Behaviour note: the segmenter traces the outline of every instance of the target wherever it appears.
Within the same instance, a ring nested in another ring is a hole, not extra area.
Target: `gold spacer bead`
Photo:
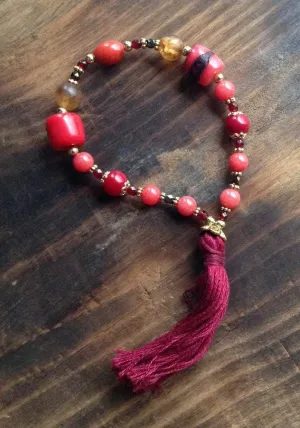
[[[154,40],[155,44],[154,49],[157,50],[159,50],[160,43],[160,39],[156,39]]]
[[[186,56],[191,52],[192,48],[189,46],[184,46],[182,50],[182,55],[185,56]]]
[[[200,214],[201,208],[199,207],[197,207],[194,212],[193,214],[194,216],[198,216],[199,212]]]
[[[244,148],[235,148],[235,152],[244,152]]]
[[[239,189],[241,187],[239,185],[232,183],[230,183],[229,186],[231,188]]]
[[[216,78],[214,79],[216,83],[220,82],[220,81],[224,80],[224,75],[221,73],[220,73],[214,77]]]
[[[132,50],[132,42],[130,41],[125,41],[123,42],[125,49],[125,51],[129,51],[128,52]]]
[[[59,107],[57,110],[58,113],[66,113],[67,111],[68,110],[62,107]]]
[[[126,193],[128,187],[130,186],[130,182],[127,180],[124,184],[122,188],[121,193],[120,195],[122,196],[126,195],[127,191]]]
[[[69,149],[68,154],[71,156],[75,156],[79,153],[79,149],[76,147],[71,147],[73,148]]]
[[[103,183],[106,178],[107,178],[110,173],[110,171],[106,171],[103,175],[101,179],[100,180],[101,183]]]
[[[87,54],[85,59],[87,63],[89,63],[90,64],[95,62],[95,58],[94,54],[90,53],[88,54]]]
[[[74,71],[76,71],[81,74],[85,73],[84,72],[84,70],[80,67],[77,65],[74,66]]]
[[[221,211],[228,213],[232,212],[231,211],[231,209],[223,206],[221,206]]]
[[[234,112],[229,112],[227,116],[229,117],[230,116],[235,116],[240,114],[244,114],[243,113],[242,111],[232,111]]]
[[[146,38],[141,38],[140,40],[141,46],[144,50],[147,46],[147,42]]]
[[[92,174],[93,174],[93,172],[99,167],[97,166],[99,165],[95,164],[90,168],[89,172]]]
[[[68,82],[73,83],[71,84],[77,85],[78,83],[79,82],[72,79],[68,79]]]
[[[140,187],[138,187],[137,190],[137,196],[140,196],[142,192],[142,188]]]

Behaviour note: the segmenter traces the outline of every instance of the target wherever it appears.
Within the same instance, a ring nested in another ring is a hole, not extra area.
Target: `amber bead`
[[[78,86],[67,81],[64,81],[57,89],[55,95],[56,102],[58,106],[64,108],[69,111],[72,111],[78,108],[82,99],[82,94],[81,90],[77,87]]]
[[[178,38],[173,36],[171,37],[164,37],[160,39],[159,50],[160,53],[163,58],[169,61],[176,61],[180,59],[184,45],[182,41]]]

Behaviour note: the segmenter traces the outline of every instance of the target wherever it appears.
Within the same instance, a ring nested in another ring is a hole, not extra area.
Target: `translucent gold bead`
[[[78,86],[67,81],[64,81],[57,89],[55,95],[56,102],[58,106],[65,109],[69,111],[72,111],[78,108],[81,102],[82,98],[82,94],[81,90],[77,87]]]
[[[184,45],[180,38],[173,36],[169,37],[164,37],[160,39],[159,49],[158,49],[160,53],[163,58],[169,61],[175,61],[180,59]]]

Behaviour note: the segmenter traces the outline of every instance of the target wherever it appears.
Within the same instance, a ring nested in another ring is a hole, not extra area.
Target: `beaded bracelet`
[[[66,150],[73,158],[73,165],[76,170],[83,173],[89,172],[102,183],[104,191],[111,196],[138,196],[145,205],[153,206],[161,202],[175,206],[179,213],[184,216],[193,216],[202,223],[199,245],[202,250],[204,258],[204,271],[197,280],[195,286],[185,292],[184,296],[191,309],[190,313],[176,324],[171,330],[147,344],[132,351],[118,350],[113,362],[113,368],[120,380],[129,382],[136,393],[157,388],[164,379],[198,361],[206,352],[213,338],[215,330],[224,316],[228,305],[229,285],[227,274],[224,267],[225,259],[224,241],[227,239],[223,231],[229,212],[240,204],[239,186],[242,173],[248,166],[248,159],[244,152],[244,139],[250,127],[249,118],[239,111],[235,97],[235,86],[229,81],[225,80],[222,73],[224,66],[222,60],[207,47],[197,44],[192,47],[185,46],[178,37],[164,37],[160,39],[149,39],[143,38],[122,43],[114,40],[106,41],[97,46],[93,53],[87,55],[85,59],[78,62],[70,76],[69,80],[60,85],[56,92],[56,102],[59,107],[57,113],[49,117],[46,122],[47,134],[52,148],[61,151]],[[190,196],[175,197],[163,192],[155,185],[147,185],[141,188],[132,186],[123,171],[113,170],[104,172],[95,164],[92,156],[88,153],[78,150],[86,141],[84,127],[80,116],[72,112],[79,107],[82,97],[78,84],[89,64],[96,62],[104,66],[113,66],[123,59],[125,52],[141,49],[155,48],[166,61],[179,61],[182,55],[186,57],[183,65],[185,83],[198,83],[205,87],[215,82],[215,97],[227,105],[229,111],[224,122],[234,147],[234,153],[229,157],[230,179],[229,187],[220,193],[220,215],[216,220],[199,207],[195,199]]]

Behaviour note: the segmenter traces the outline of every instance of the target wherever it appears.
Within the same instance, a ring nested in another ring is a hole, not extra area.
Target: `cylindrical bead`
[[[47,132],[49,140],[51,147],[55,150],[67,150],[74,146],[82,146],[86,141],[84,126],[80,116],[75,113],[65,112],[67,113],[60,113],[52,115],[47,118],[46,125]]]
[[[208,64],[201,74],[197,82],[203,86],[208,86],[214,79],[217,74],[221,73],[224,67],[224,63],[222,61],[216,54],[212,54],[209,60]],[[208,52],[210,52],[210,49],[206,47],[199,44],[195,44],[192,48],[190,52],[186,58],[184,65],[184,73],[188,73],[191,68],[196,60],[203,55]]]

